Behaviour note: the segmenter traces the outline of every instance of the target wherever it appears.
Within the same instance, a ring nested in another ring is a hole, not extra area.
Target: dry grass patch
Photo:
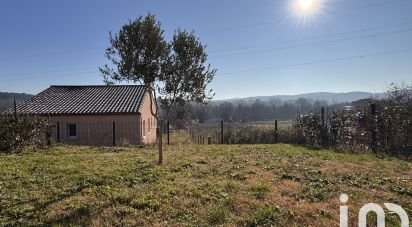
[[[205,226],[212,225],[235,226],[275,225],[282,226],[333,226],[339,224],[339,195],[346,192],[349,196],[350,213],[355,214],[363,203],[373,202],[377,203],[392,202],[400,205],[411,214],[412,210],[412,163],[396,159],[363,154],[336,153],[328,150],[311,150],[306,148],[288,145],[183,145],[184,142],[165,147],[165,164],[161,166],[156,165],[156,147],[108,149],[85,147],[57,147],[40,153],[26,152],[22,155],[0,155],[0,225],[73,225],[110,226],[116,225],[163,226]],[[400,221],[391,215],[387,215],[388,224],[394,226]],[[354,223],[358,220],[352,215],[349,222]]]

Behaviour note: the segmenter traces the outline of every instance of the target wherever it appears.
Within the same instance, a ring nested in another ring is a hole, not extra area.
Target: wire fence
[[[412,115],[410,107],[402,106],[393,106],[382,104],[378,105],[373,103],[369,105],[351,106],[342,107],[336,110],[326,110],[323,108],[318,112],[313,112],[309,114],[298,114],[294,121],[282,122],[282,125],[278,121],[262,123],[222,122],[224,121],[205,124],[193,124],[188,127],[187,131],[193,143],[202,144],[267,144],[280,143],[299,144],[317,147],[323,147],[354,151],[369,150],[376,153],[380,152],[397,155],[408,156],[412,156]]]
[[[291,121],[287,122],[286,121],[282,122],[275,121],[271,122],[257,122],[253,123],[239,122],[226,122],[220,121],[220,122],[204,124],[194,124],[189,127],[188,132],[194,143],[203,144],[254,144],[265,143],[269,144],[278,143],[292,143],[293,138],[290,134],[293,124]]]

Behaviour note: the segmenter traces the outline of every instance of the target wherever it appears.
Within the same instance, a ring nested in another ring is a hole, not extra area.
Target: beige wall
[[[150,109],[150,94],[147,92],[142,102],[139,110],[141,114],[140,125],[142,126],[140,130],[140,134],[143,135],[142,138],[143,143],[148,144],[152,144],[156,143],[156,133],[157,123],[156,119],[152,116]],[[156,109],[154,104],[153,107],[153,111],[157,110]]]
[[[116,145],[127,144],[140,144],[140,128],[139,121],[140,117],[137,115],[83,115],[61,116],[51,116],[49,120],[57,126],[57,121],[59,124],[60,138],[60,142],[66,144],[100,146],[113,146],[113,122],[115,122],[115,141]],[[76,124],[77,132],[76,138],[68,138],[68,124]],[[53,137],[57,142],[57,127],[55,127],[53,133]]]
[[[59,125],[60,142],[65,144],[99,146],[113,146],[113,122],[115,122],[115,142],[116,146],[131,144],[135,145],[140,144],[152,144],[156,142],[156,132],[157,124],[156,120],[152,115],[150,109],[150,97],[147,92],[140,106],[140,114],[120,115],[79,115],[57,116],[51,116],[47,118],[56,126],[53,131],[53,137],[56,142],[57,140],[57,122]],[[68,133],[68,124],[76,124],[77,132],[77,136],[74,138],[69,138]]]

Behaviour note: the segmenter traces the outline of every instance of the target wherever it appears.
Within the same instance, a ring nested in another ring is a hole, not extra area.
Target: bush
[[[25,146],[32,146],[40,148],[51,146],[51,130],[52,128],[48,121],[42,118],[34,117],[31,116],[17,117],[6,115],[0,117],[0,152],[6,152],[19,151]]]
[[[320,113],[313,113],[301,116],[297,120],[294,126],[296,131],[304,138],[304,144],[311,146],[320,146],[353,151],[362,150],[371,150],[375,152],[382,152],[394,155],[412,156],[412,86],[404,86],[392,85],[385,99],[369,99],[356,102],[350,109],[339,111],[335,111],[326,115],[323,120]]]

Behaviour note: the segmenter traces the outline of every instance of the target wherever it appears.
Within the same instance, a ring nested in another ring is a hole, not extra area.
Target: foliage
[[[204,103],[212,98],[214,94],[207,87],[214,77],[216,72],[207,62],[206,48],[194,34],[180,29],[176,30],[171,41],[167,42],[164,37],[164,32],[160,24],[154,15],[148,14],[147,16],[138,18],[123,26],[120,30],[118,34],[112,35],[110,32],[110,45],[106,50],[106,55],[111,65],[106,65],[100,68],[102,74],[106,83],[111,84],[124,81],[128,82],[144,84],[147,88],[150,95],[151,95],[150,104],[152,114],[157,120],[161,129],[163,126],[163,120],[169,118],[173,108],[180,107],[181,112],[177,112],[177,117],[188,111],[184,108],[188,102]],[[162,138],[160,133],[159,140],[159,163],[162,163]],[[162,115],[164,116],[159,116],[159,109],[163,110]],[[153,109],[154,105],[158,108]]]
[[[261,144],[284,143],[296,143],[297,139],[296,135],[297,135],[292,127],[292,122],[288,122],[279,122],[279,127],[277,133],[274,128],[274,122],[239,123],[235,122],[224,122],[223,139],[223,144]],[[189,129],[190,136],[192,136],[192,140],[196,142],[198,141],[198,136],[206,137],[211,137],[212,144],[221,143],[221,133],[220,124],[192,124]]]
[[[122,27],[118,34],[109,33],[109,40],[111,45],[106,50],[105,55],[113,66],[118,67],[114,69],[106,65],[100,68],[102,74],[106,83],[111,84],[117,82],[125,81],[138,82],[147,86],[153,86],[156,81],[160,79],[161,74],[164,73],[164,66],[167,60],[168,54],[168,45],[164,39],[162,27],[160,23],[156,20],[155,16],[150,14],[144,18],[140,17],[132,21]]]
[[[207,64],[207,55],[205,51],[205,47],[195,35],[193,32],[191,33],[180,29],[175,32],[170,45],[171,49],[166,67],[166,72],[162,76],[160,81],[165,85],[158,88],[161,108],[166,111],[166,119],[174,106],[184,107],[188,102],[200,103],[204,104],[206,101],[210,100],[213,96],[212,90],[208,90],[207,87],[214,77],[217,70],[211,68],[211,64]]]
[[[184,106],[188,102],[192,102],[201,103],[212,98],[213,94],[211,90],[207,90],[207,86],[212,80],[216,72],[207,62],[206,48],[194,34],[180,29],[176,30],[171,41],[167,42],[164,37],[164,31],[154,15],[149,14],[145,17],[140,17],[123,26],[119,33],[114,35],[110,34],[110,45],[106,50],[106,56],[114,67],[113,69],[109,65],[99,68],[107,84],[123,81],[144,84],[155,97],[154,101],[159,100],[159,108],[165,111],[165,118],[168,117],[172,107],[179,106]],[[157,117],[157,113],[152,113]]]
[[[258,199],[263,199],[266,193],[270,191],[270,186],[264,183],[258,183],[251,186],[251,191],[254,196]]]
[[[288,126],[280,126],[276,133],[274,122],[224,122],[223,143],[228,144],[260,144],[283,143],[301,144],[316,148],[325,147],[339,150],[356,152],[367,151],[379,152],[393,155],[410,157],[412,153],[412,85],[392,85],[389,89],[385,99],[369,99],[357,101],[347,106],[326,106],[324,114],[318,111],[298,115],[295,121],[278,121]],[[189,126],[189,133],[194,142],[203,143],[203,139],[210,137],[212,143],[221,143],[222,139],[221,128],[218,120],[216,123],[194,123]],[[232,104],[224,103],[217,109],[227,113],[220,115],[226,119],[230,119],[230,113],[239,111]],[[204,115],[204,109],[196,109]],[[373,105],[375,109],[375,114],[371,114]]]
[[[216,119],[220,119],[226,122],[249,122],[279,120],[294,120],[298,112],[303,113],[309,113],[314,110],[319,110],[322,106],[332,108],[337,104],[329,104],[325,101],[313,100],[302,98],[295,100],[283,101],[280,99],[272,99],[265,101],[260,101],[259,99],[247,101],[238,101],[234,100],[226,101],[218,101],[210,102],[207,106],[192,104],[191,119],[198,120],[201,124]]]
[[[226,208],[221,207],[218,207],[211,209],[208,214],[207,219],[209,224],[214,225],[222,224],[225,222],[229,215],[229,213]]]
[[[35,117],[31,116],[20,116],[17,118],[13,116],[5,115],[0,117],[0,151],[8,152],[21,150],[25,146],[30,146],[43,148],[51,145],[51,126],[48,121],[42,118]]]
[[[268,205],[265,205],[257,210],[249,222],[247,222],[247,226],[276,226],[276,223],[277,225],[280,214],[279,209]]]
[[[313,113],[300,116],[297,120],[295,126],[296,131],[304,138],[306,144],[312,146],[320,146],[331,147],[344,150],[351,150],[355,151],[364,150],[371,150],[375,152],[379,151],[395,155],[412,156],[412,87],[405,85],[396,85],[392,84],[385,99],[381,100],[367,100],[347,110],[335,111],[326,114],[325,119],[321,119],[320,113]]]

